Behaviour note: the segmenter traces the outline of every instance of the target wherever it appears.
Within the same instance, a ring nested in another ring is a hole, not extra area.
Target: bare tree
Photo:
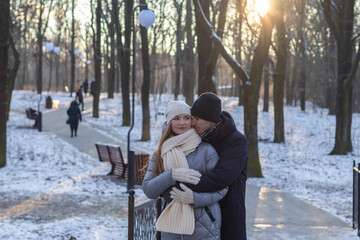
[[[262,19],[262,24],[257,47],[256,47],[251,66],[250,77],[247,74],[243,68],[233,57],[229,55],[221,41],[221,40],[216,34],[206,16],[202,11],[199,1],[194,1],[199,12],[197,13],[202,16],[201,21],[201,27],[207,32],[207,36],[212,36],[211,39],[214,45],[219,51],[225,60],[236,73],[244,83],[244,121],[245,135],[248,141],[248,177],[262,177],[261,165],[259,160],[258,145],[257,122],[257,115],[258,117],[257,107],[259,99],[259,95],[260,85],[263,67],[268,54],[272,36],[272,32],[274,25],[274,21],[276,10],[274,5],[271,5],[271,9],[269,11]]]
[[[285,25],[284,18],[284,0],[278,0],[276,20],[276,26],[277,34],[276,32],[277,40],[277,47],[276,52],[277,60],[276,67],[273,79],[274,81],[273,93],[274,101],[274,116],[275,120],[274,129],[274,142],[277,143],[285,142],[284,117],[284,89],[285,77],[287,62],[287,48],[288,44],[287,42]]]
[[[296,27],[297,29],[297,45],[299,56],[299,66],[296,66],[299,68],[298,87],[298,91],[300,98],[300,102],[301,110],[305,111],[305,100],[306,100],[305,96],[306,90],[305,92],[306,84],[306,67],[307,51],[306,47],[307,45],[305,35],[303,29],[304,25],[305,13],[305,0],[297,0],[295,3],[298,12],[300,17],[299,22]]]
[[[202,16],[199,9],[201,6],[201,9],[206,18],[209,19],[210,13],[209,7],[211,1],[205,0],[194,0],[195,10],[196,26],[197,44],[198,66],[198,95],[204,92],[212,92],[216,93],[215,85],[211,78],[205,79],[205,69],[206,63],[210,57],[212,46],[211,40],[209,38],[206,31],[202,28],[200,23]]]
[[[149,44],[147,34],[147,30],[146,28],[141,26],[140,29],[142,47],[141,48],[143,68],[143,81],[141,91],[142,113],[143,113],[142,126],[142,136],[141,141],[147,141],[151,139],[150,130],[150,107],[149,103],[150,83],[150,75],[151,77],[150,69],[149,46]],[[145,0],[140,0],[140,4],[145,4]]]
[[[336,100],[336,123],[335,144],[331,154],[345,154],[352,151],[353,149],[351,137],[352,111],[352,90],[353,92],[352,84],[358,64],[353,64],[352,54],[353,50],[354,42],[352,38],[353,34],[354,14],[354,8],[355,0],[341,0],[337,1],[323,0],[321,1],[326,19],[335,37],[337,45],[337,68],[338,68]]]
[[[115,22],[116,18],[115,15],[118,11],[116,9],[114,13],[114,7],[117,9],[118,6],[113,3],[115,2],[111,2],[113,7],[111,10],[108,2],[105,2],[107,7],[106,8],[108,14],[105,15],[105,16],[109,14],[111,19],[110,23],[104,16],[104,18],[106,22],[109,33],[109,38],[106,38],[106,41],[110,40],[110,44],[107,44],[107,49],[110,48],[110,56],[108,59],[109,64],[110,62],[110,66],[109,70],[106,63],[106,69],[108,69],[108,78],[107,76],[108,81],[107,86],[108,98],[114,98],[115,82],[115,52],[116,48],[115,39]]]
[[[98,118],[99,116],[99,103],[100,95],[101,73],[101,58],[102,60],[101,53],[101,11],[102,13],[101,6],[101,0],[97,0],[96,15],[96,33],[92,23],[91,25],[93,33],[93,44],[94,52],[95,74],[95,81],[93,104],[93,117]],[[91,21],[93,24],[93,10],[92,13],[92,21]],[[95,6],[92,4],[92,0],[91,1],[91,7]]]
[[[40,95],[42,92],[42,60],[43,50],[42,52],[43,46],[43,40],[44,34],[47,28],[49,20],[50,12],[52,6],[53,0],[50,1],[48,10],[49,9],[47,17],[46,18],[45,25],[43,28],[43,12],[44,14],[46,0],[40,0],[39,11],[39,15],[37,33],[37,46],[38,50],[37,61],[38,59],[37,66],[37,90]]]
[[[176,57],[175,64],[175,79],[174,98],[178,100],[178,96],[180,93],[180,84],[181,64],[181,60],[182,54],[181,43],[183,39],[182,20],[183,4],[183,0],[179,2],[175,0],[174,1],[174,5],[176,9],[177,14],[176,33],[176,50],[175,59]]]
[[[271,71],[272,61],[269,56],[265,64],[265,70],[263,74],[263,79],[264,85],[263,90],[264,88],[263,105],[263,112],[268,112],[269,110],[269,92],[270,80],[270,76],[274,76],[273,75]]]
[[[214,81],[214,72],[217,61],[219,54],[218,48],[213,47],[211,40],[202,29],[197,27],[198,45],[199,72],[198,81],[198,95],[204,92],[212,92],[216,93],[216,89]],[[216,33],[219,38],[223,37],[224,30],[226,19],[227,5],[228,7],[228,0],[221,0],[220,3],[219,9],[218,24]],[[208,5],[211,1],[201,1],[193,0],[198,3],[194,5],[196,10],[198,6],[202,7],[202,11],[209,20],[209,14]],[[202,20],[198,19],[203,17],[197,13],[197,9],[195,13],[196,19],[196,24]],[[214,20],[215,22],[215,15]],[[203,58],[200,57],[203,56]]]
[[[14,88],[15,80],[20,64],[20,55],[17,49],[16,50],[14,39],[10,33],[9,39],[10,41],[10,47],[13,54],[14,59],[14,63],[10,70],[8,78],[8,89],[7,100],[8,104],[7,111],[7,115],[6,119],[8,120],[9,118],[10,106],[12,94]]]
[[[122,53],[121,62],[121,70],[122,74],[121,75],[122,91],[123,113],[123,126],[130,126],[130,102],[129,93],[130,71],[130,55],[131,33],[131,24],[132,12],[134,1],[132,0],[125,0],[125,30],[124,34],[125,42]]]
[[[1,31],[0,38],[0,168],[6,165],[6,130],[7,114],[8,104],[7,100],[8,82],[8,73],[9,75],[8,63],[9,36],[10,14],[9,0],[0,0],[0,33]]]
[[[236,3],[237,14],[236,19],[236,23],[235,32],[234,30],[235,37],[233,38],[237,39],[234,41],[235,45],[235,53],[236,59],[241,65],[242,63],[242,51],[243,43],[242,38],[243,28],[244,12],[247,4],[247,0],[237,0]],[[238,105],[241,106],[243,105],[243,88],[241,82],[241,81],[238,75],[236,75],[235,80],[235,95],[238,96],[239,102],[238,100]]]
[[[193,16],[192,11],[192,4],[191,0],[186,0],[186,21],[185,25],[186,41],[184,49],[184,56],[183,79],[183,91],[187,104],[191,106],[194,100],[194,85],[195,81],[194,58],[194,41],[192,27],[192,20]]]
[[[77,91],[74,89],[75,85],[75,52],[74,54],[75,49],[74,45],[75,35],[75,18],[74,14],[75,6],[75,0],[72,0],[71,14],[72,18],[71,25],[71,48],[70,52],[71,60],[71,73],[70,92],[70,97],[72,97],[72,95],[73,91]]]

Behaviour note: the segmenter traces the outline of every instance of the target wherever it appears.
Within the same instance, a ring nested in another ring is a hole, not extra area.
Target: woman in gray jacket
[[[184,101],[171,101],[166,108],[166,117],[168,125],[163,132],[156,151],[153,156],[150,162],[145,176],[143,182],[143,191],[148,198],[154,199],[160,196],[166,191],[178,182],[182,182],[196,184],[200,179],[200,172],[204,173],[209,171],[215,167],[219,158],[215,150],[210,144],[202,142],[200,138],[191,127],[191,117],[190,108]],[[177,192],[182,191],[175,188],[171,191],[171,201],[166,203],[166,207],[159,218],[156,226],[157,230],[162,232],[161,239],[202,239],[206,240],[215,239],[220,239],[221,213],[218,202],[226,195],[227,189],[211,193],[203,193],[193,192],[184,185],[180,183],[180,186],[185,194],[177,195]]]

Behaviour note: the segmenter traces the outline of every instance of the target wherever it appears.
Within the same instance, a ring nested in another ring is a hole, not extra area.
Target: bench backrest
[[[121,178],[127,179],[126,169],[127,171],[127,166],[124,161],[123,154],[122,156],[121,148],[118,146],[112,146],[108,145],[107,148],[111,162],[115,165],[114,171],[113,173]]]
[[[97,150],[100,162],[101,161],[111,162],[110,161],[110,157],[107,149],[107,145],[99,143],[95,143]]]
[[[27,118],[32,119],[36,119],[36,115],[35,117],[31,112],[31,110],[32,109],[28,108],[25,110]]]

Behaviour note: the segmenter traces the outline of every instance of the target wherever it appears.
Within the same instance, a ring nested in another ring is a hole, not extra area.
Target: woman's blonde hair
[[[157,146],[156,153],[155,163],[154,172],[158,175],[164,172],[163,160],[161,156],[161,148],[163,143],[168,139],[174,136],[175,136],[175,134],[172,130],[171,123],[171,121],[170,121],[162,133]]]

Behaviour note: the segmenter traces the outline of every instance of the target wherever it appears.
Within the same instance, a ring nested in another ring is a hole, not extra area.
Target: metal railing
[[[356,169],[355,162],[354,160],[353,162],[353,228],[358,230],[358,234],[356,235],[360,236],[360,208],[359,210],[360,202],[360,176],[359,178],[360,173],[359,168],[360,170],[360,163],[358,163],[358,167]]]
[[[130,189],[129,192],[129,197],[128,220],[128,240],[160,240],[161,238],[160,232],[157,232],[155,226],[157,220],[161,212],[161,200],[160,198],[152,200],[147,201],[137,206],[135,206],[134,190]]]

